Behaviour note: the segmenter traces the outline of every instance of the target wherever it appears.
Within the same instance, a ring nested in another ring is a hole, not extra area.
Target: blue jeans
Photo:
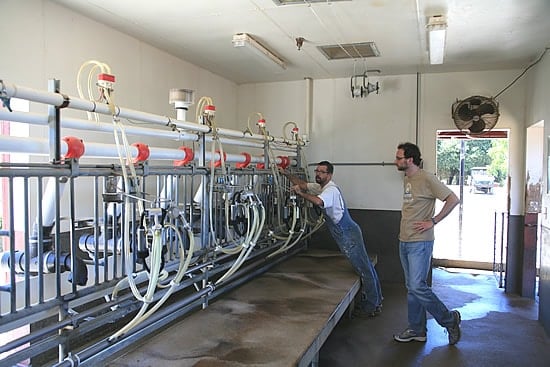
[[[345,210],[343,217],[338,224],[333,224],[330,219],[326,222],[332,236],[338,245],[342,253],[347,257],[355,271],[359,274],[362,283],[361,292],[361,301],[360,306],[364,311],[369,312],[373,311],[382,304],[382,295],[380,283],[376,272],[368,256],[365,246],[361,230],[358,224],[352,220],[347,210]]]
[[[431,266],[431,261],[434,241],[416,242],[405,242],[399,241],[399,252],[402,265],[404,272],[406,287],[408,291],[407,297],[408,305],[408,318],[409,328],[419,333],[423,333],[427,331],[426,327],[427,319],[426,312],[429,312],[440,325],[446,328],[454,326],[454,318],[450,311],[433,292],[427,283],[428,276]]]

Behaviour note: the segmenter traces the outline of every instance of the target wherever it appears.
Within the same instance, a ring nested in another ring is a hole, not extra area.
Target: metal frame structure
[[[50,81],[48,91],[38,91],[0,81],[0,97],[6,107],[14,96],[50,106],[47,115],[0,110],[0,119],[47,126],[50,135],[47,140],[0,137],[0,152],[49,155],[49,162],[42,164],[1,163],[0,175],[8,202],[3,204],[9,214],[0,233],[9,247],[0,257],[0,267],[7,276],[7,283],[0,287],[0,333],[10,333],[23,326],[28,331],[0,346],[0,365],[16,365],[29,360],[31,364],[64,366],[91,366],[103,361],[149,334],[192,312],[206,307],[215,298],[258,275],[307,246],[306,240],[323,222],[322,215],[290,192],[288,179],[279,174],[278,167],[288,168],[295,174],[306,177],[301,162],[302,141],[270,136],[260,122],[260,134],[217,128],[207,108],[201,114],[201,122],[195,123],[123,108],[111,102],[88,101],[59,93],[59,81]],[[157,148],[116,139],[147,135],[193,141],[199,146],[197,150]],[[86,143],[61,134],[65,127],[114,132],[116,144]],[[66,108],[109,116],[113,124],[61,117]],[[227,154],[220,148],[222,143],[260,150],[262,154]],[[111,157],[115,162],[96,164],[81,164],[81,156]],[[155,127],[123,126],[122,118],[145,122]],[[92,208],[80,208],[83,195],[92,198]],[[16,218],[23,218],[23,230],[15,230]],[[287,156],[275,156],[276,150],[288,152]]]

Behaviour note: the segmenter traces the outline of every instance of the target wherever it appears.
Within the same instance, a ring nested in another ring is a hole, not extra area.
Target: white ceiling
[[[277,6],[273,0],[51,0],[57,3],[112,27],[219,75],[239,83],[299,80],[308,77],[315,79],[348,77],[365,72],[365,63],[368,69],[380,69],[380,74],[371,71],[368,76],[398,74],[524,68],[537,59],[550,44],[550,0],[354,0],[311,4],[306,0],[300,5]],[[443,65],[428,65],[426,24],[429,16],[440,14],[447,16],[447,30],[445,59]],[[327,60],[316,46],[363,42],[374,41],[380,52],[379,57],[362,60]],[[251,34],[285,60],[288,66],[286,70],[276,70],[257,58],[232,45],[232,35],[242,32]],[[297,36],[306,39],[300,51],[295,44]]]

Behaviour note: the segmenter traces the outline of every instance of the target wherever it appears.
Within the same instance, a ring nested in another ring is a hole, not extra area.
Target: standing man
[[[430,313],[440,325],[447,329],[449,344],[454,345],[460,340],[461,334],[460,328],[461,316],[457,310],[450,311],[433,292],[427,281],[428,275],[430,270],[434,240],[434,226],[447,216],[459,202],[458,197],[446,186],[439,181],[436,176],[427,172],[420,168],[421,160],[421,154],[419,149],[415,144],[409,143],[398,144],[395,161],[398,170],[404,172],[404,187],[402,211],[399,239],[399,252],[406,282],[408,307],[408,327],[399,334],[393,336],[397,342],[426,341],[427,331],[426,311]],[[435,202],[437,198],[445,203],[439,213],[435,215]]]
[[[334,169],[332,164],[327,161],[321,161],[314,170],[316,183],[309,183],[282,170],[281,173],[289,179],[295,185],[291,188],[295,193],[310,202],[322,208],[327,219],[326,223],[332,236],[338,245],[341,251],[348,259],[355,270],[360,276],[362,285],[361,292],[361,301],[355,315],[373,317],[381,313],[382,299],[381,288],[377,274],[368,256],[360,227],[351,217],[343,199],[341,192],[337,185],[332,181],[332,177]]]

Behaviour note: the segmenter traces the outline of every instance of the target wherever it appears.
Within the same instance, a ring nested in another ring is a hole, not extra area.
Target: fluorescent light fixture
[[[427,25],[429,40],[429,55],[431,64],[442,64],[443,62],[445,50],[445,45],[446,31],[447,25],[445,17],[441,15],[430,17]]]
[[[285,61],[271,51],[247,33],[238,33],[233,36],[232,42],[234,47],[239,48],[245,48],[250,50],[257,55],[267,61],[278,66],[280,68],[284,70],[286,69],[286,65]]]

